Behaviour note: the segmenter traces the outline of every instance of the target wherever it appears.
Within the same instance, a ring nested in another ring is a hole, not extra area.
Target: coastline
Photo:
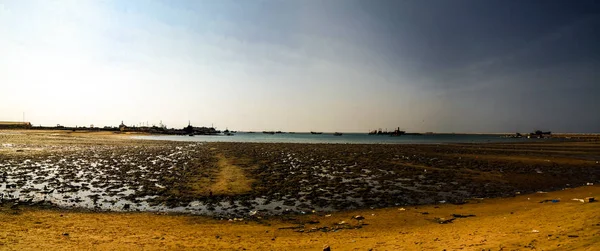
[[[546,249],[561,249],[558,244],[576,249],[583,249],[598,241],[598,218],[598,203],[576,203],[572,198],[599,197],[600,187],[585,185],[598,182],[598,142],[581,141],[463,144],[415,144],[393,145],[264,143],[205,143],[135,140],[126,134],[114,134],[44,131],[0,131],[0,171],[9,178],[0,184],[0,192],[25,191],[29,194],[16,203],[4,199],[0,217],[9,227],[0,231],[0,248],[89,248],[93,245],[116,249],[162,247],[172,249],[202,248],[257,249],[276,247],[283,249],[317,249],[326,243],[338,250],[358,248],[395,249],[419,249],[436,247],[473,249],[478,248],[522,248],[530,245]],[[42,202],[37,194],[46,192],[28,184],[31,179],[56,188]],[[448,218],[453,213],[478,215],[445,224],[435,223],[435,218]],[[356,229],[358,222],[350,217],[363,214],[366,225]],[[560,203],[538,203],[545,199],[560,199]],[[156,205],[151,212],[132,212],[147,209],[149,205]],[[115,222],[106,229],[103,224],[109,220]],[[513,238],[530,233],[532,238]],[[62,179],[46,177],[52,172]],[[92,163],[113,163],[107,166]]]
[[[330,245],[332,250],[421,250],[426,249],[443,250],[508,250],[531,249],[554,250],[593,250],[600,241],[600,203],[582,203],[571,199],[600,195],[600,186],[594,185],[554,192],[520,195],[513,198],[502,198],[475,200],[463,205],[432,205],[338,212],[329,214],[315,214],[252,220],[231,221],[227,219],[175,214],[160,214],[139,212],[123,213],[103,213],[54,209],[23,208],[16,212],[6,207],[0,207],[0,221],[4,223],[0,233],[0,249],[13,250],[36,249],[61,249],[162,250],[166,249],[189,250],[205,249],[218,250],[321,250],[324,245]],[[456,219],[450,224],[438,224],[434,218],[451,218],[453,214],[474,214],[474,217]],[[321,229],[334,228],[343,221],[350,227],[334,231],[325,231]],[[363,226],[351,218],[356,215],[364,215]],[[538,203],[542,200],[560,199],[559,203]]]

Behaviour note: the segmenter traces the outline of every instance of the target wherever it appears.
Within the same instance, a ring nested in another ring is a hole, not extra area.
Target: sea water
[[[193,136],[183,135],[163,135],[133,136],[133,138],[139,139],[181,141],[206,142],[243,142],[266,143],[329,143],[352,144],[431,144],[454,143],[472,143],[519,142],[532,141],[535,139],[519,138],[507,138],[497,134],[435,134],[413,135],[405,135],[393,137],[388,135],[369,135],[365,133],[345,133],[341,136],[334,136],[333,133],[314,134],[308,133],[283,133],[271,134],[238,132],[234,136],[216,135],[199,135]]]

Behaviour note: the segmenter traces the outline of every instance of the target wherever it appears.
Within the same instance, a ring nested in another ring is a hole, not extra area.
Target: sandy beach
[[[334,250],[456,250],[518,250],[522,249],[565,250],[593,250],[591,245],[599,241],[598,203],[580,202],[587,197],[600,197],[599,176],[600,144],[596,141],[576,141],[521,143],[418,145],[287,144],[245,143],[202,143],[132,140],[126,135],[111,133],[0,130],[0,165],[2,201],[0,249],[194,249],[203,248],[233,250],[320,250],[326,243]],[[366,219],[359,221],[351,218],[360,214]]]

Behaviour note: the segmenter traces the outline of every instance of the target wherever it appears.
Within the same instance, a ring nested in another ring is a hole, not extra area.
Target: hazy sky
[[[56,1],[0,0],[0,120],[22,120],[22,112],[34,125],[117,125],[123,120],[128,124],[164,122],[168,127],[183,127],[190,119],[193,125],[210,125],[237,130],[328,131],[366,132],[370,129],[399,127],[411,131],[464,132],[509,132],[539,129],[566,132],[600,132],[600,1],[453,0],[449,1],[352,0],[196,1],[153,1],[149,0],[97,1],[88,0]]]

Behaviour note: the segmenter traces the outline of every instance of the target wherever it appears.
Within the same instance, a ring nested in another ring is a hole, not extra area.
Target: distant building
[[[29,122],[20,122],[4,121],[0,121],[0,129],[27,129],[32,127],[31,123]]]

